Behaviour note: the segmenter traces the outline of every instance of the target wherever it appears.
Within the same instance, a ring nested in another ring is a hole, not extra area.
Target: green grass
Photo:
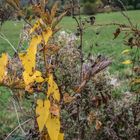
[[[110,58],[113,62],[111,67],[110,68],[110,72],[113,74],[117,75],[120,80],[124,78],[125,76],[124,74],[128,71],[129,67],[130,66],[125,66],[121,64],[122,63],[120,62],[124,60],[124,56],[121,55],[122,50],[126,49],[126,47],[123,43],[123,35],[120,35],[117,39],[113,40],[113,31],[114,33],[117,27],[115,26],[101,27],[93,26],[91,27],[86,29],[84,35],[84,51],[86,55],[89,51],[89,46],[93,44],[93,55],[103,54],[104,55]],[[0,110],[1,108],[0,114],[0,118],[2,118],[0,121],[0,127],[3,128],[0,132],[0,135],[5,132],[5,128],[7,132],[8,132],[10,128],[14,127],[10,125],[11,123],[10,116],[5,117],[8,112],[9,114],[8,105],[10,105],[9,100],[10,93],[9,92],[6,88],[0,87]],[[23,26],[23,22],[21,21],[8,21],[2,26],[1,30],[13,45],[13,46],[17,47],[18,45],[20,34],[21,31]],[[118,12],[114,13],[96,14],[96,24],[103,24],[115,22],[120,23],[128,23],[128,21]],[[76,24],[74,20],[70,17],[65,17],[62,21],[60,25],[62,26],[62,30],[76,32]],[[0,38],[0,53],[7,52],[11,55],[15,54],[14,53],[9,44],[5,41]],[[127,13],[130,18],[135,25],[140,23],[140,11],[129,11]],[[99,35],[96,35],[96,32],[99,32]],[[7,118],[8,122],[2,122],[6,120]],[[116,93],[119,91],[121,93],[120,88]],[[4,123],[8,124],[9,125],[4,125]],[[94,45],[98,43],[98,46]]]
[[[87,54],[89,51],[89,47],[92,43],[94,46],[93,51],[94,54],[104,54],[112,58],[112,59],[116,61],[114,62],[112,67],[112,71],[114,71],[114,67],[117,70],[123,69],[125,67],[121,65],[118,65],[122,59],[121,57],[121,53],[126,47],[127,46],[123,45],[123,38],[122,40],[123,35],[120,35],[117,39],[113,40],[113,34],[115,31],[117,27],[118,26],[114,26],[98,27],[93,26],[89,28],[85,31],[84,38],[84,50]],[[97,14],[96,17],[96,24],[100,24],[113,23],[111,22],[118,23],[126,23],[127,25],[128,21],[122,15],[120,12],[117,12],[113,13],[109,13]],[[75,21],[68,17],[62,21],[62,24],[65,30],[71,30],[76,32],[76,26]],[[134,25],[139,24],[140,18],[140,11],[130,11],[126,13],[130,18],[134,24]],[[96,32],[98,32],[101,34],[97,35],[96,36]],[[98,44],[98,46],[94,45],[96,44]]]
[[[112,66],[111,71],[112,72],[116,70],[119,70],[124,68],[125,67],[121,65],[117,65],[122,61],[121,52],[127,47],[123,45],[123,38],[122,40],[123,35],[121,35],[115,40],[113,40],[113,34],[115,31],[117,27],[115,26],[111,26],[101,27],[93,26],[91,27],[86,29],[83,38],[84,36],[84,52],[87,53],[89,52],[89,46],[93,44],[94,48],[93,49],[93,54],[102,54],[106,55],[115,61]],[[15,21],[7,21],[3,26],[1,30],[15,47],[18,46],[19,37],[20,35],[20,30],[21,32],[23,26],[23,22]],[[96,24],[103,24],[115,22],[120,23],[128,23],[128,21],[124,18],[120,12],[117,12],[113,13],[109,13],[97,14],[96,17]],[[70,17],[65,17],[62,21],[60,25],[62,28],[62,30],[71,31],[76,32],[76,22]],[[128,11],[127,14],[135,25],[138,24],[139,24],[140,18],[140,11]],[[14,54],[14,52],[11,48],[9,44],[0,38],[0,53],[5,52],[7,52],[11,54]],[[98,32],[101,34],[97,35],[96,36],[96,32]],[[94,45],[97,44],[98,44],[98,46]]]

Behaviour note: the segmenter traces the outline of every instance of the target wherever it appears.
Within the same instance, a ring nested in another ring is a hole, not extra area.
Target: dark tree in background
[[[121,6],[120,1],[124,4],[124,6],[128,7],[126,6],[132,6],[134,10],[135,9],[140,9],[140,5],[139,7],[140,3],[140,0],[112,0],[112,3],[113,1],[116,5]],[[128,10],[129,10],[129,9],[128,8]]]
[[[82,3],[88,3],[86,2],[95,3],[98,1],[100,1],[105,5],[107,5],[112,3],[118,5],[116,6],[122,7],[121,3],[120,3],[121,1],[124,5],[124,6],[128,7],[126,6],[132,6],[134,10],[135,9],[139,9],[140,7],[140,0],[82,0]]]

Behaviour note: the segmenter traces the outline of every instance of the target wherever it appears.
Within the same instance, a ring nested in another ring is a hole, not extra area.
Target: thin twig
[[[3,33],[0,33],[0,38],[1,38],[6,41],[7,41],[7,42],[11,47],[14,51],[16,54],[17,52],[17,51],[10,41],[8,39]]]
[[[126,13],[124,13],[127,12],[127,10],[122,1],[121,0],[117,0],[122,6],[124,10],[126,11],[124,12],[122,10],[121,13],[128,21],[131,26],[132,28],[133,26],[133,24],[127,14],[126,16]]]
[[[10,139],[10,137],[16,130],[20,128],[20,126],[22,126],[27,123],[31,121],[33,119],[31,118],[27,120],[16,127],[12,130],[4,140],[8,140],[9,137]]]
[[[80,58],[81,63],[80,70],[80,84],[82,81],[82,77],[83,79],[82,75],[83,61],[83,28],[81,16],[80,2],[79,0],[77,1],[78,3],[78,7],[77,5],[78,9],[78,16],[79,14],[78,19],[75,15],[75,11],[74,6],[75,8],[74,3],[75,5],[74,0],[71,0],[71,2],[72,6],[71,4],[72,10],[72,18],[76,21],[78,29],[78,31],[80,35],[80,42],[79,46]],[[81,99],[80,97],[77,101],[77,114],[78,118],[77,116],[77,121],[80,127],[80,111],[81,107],[80,109],[81,105],[80,107],[81,103]],[[78,130],[78,134],[77,139],[80,140],[81,138],[81,129],[79,126]]]
[[[13,103],[15,111],[17,118],[19,126],[19,127],[24,135],[26,135],[26,134],[22,127],[21,126],[20,122],[19,117],[16,106],[15,101],[13,101]]]
[[[19,127],[24,135],[26,135],[26,134],[21,126],[18,113],[17,110],[15,102],[15,100],[11,101],[13,102],[14,107],[17,118],[19,126]],[[11,95],[13,95],[13,92],[10,90]]]

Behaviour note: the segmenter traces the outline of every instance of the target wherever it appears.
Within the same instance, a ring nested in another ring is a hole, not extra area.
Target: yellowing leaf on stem
[[[4,53],[3,53],[1,57],[0,58],[0,82],[2,82],[4,78],[4,77],[6,74],[6,66],[8,62],[8,55]]]
[[[59,133],[58,138],[58,140],[64,140],[64,133]]]
[[[51,140],[58,140],[58,138],[60,130],[60,122],[59,117],[54,117],[50,115],[52,114],[50,114],[46,123],[47,124],[45,124],[48,131],[48,133],[50,137]]]
[[[40,99],[38,100],[37,101],[36,114],[38,117],[37,116],[37,121],[39,128],[40,133],[42,131],[49,116],[50,112],[49,109],[50,111],[50,102],[51,101],[47,100],[44,101]]]
[[[40,19],[36,21],[36,22],[31,29],[30,28],[29,34],[33,33],[36,29],[38,29],[41,23],[40,24]]]
[[[52,35],[52,29],[51,28],[47,28],[47,30],[43,31],[42,35],[43,33],[43,40],[45,43],[46,45],[49,39]]]
[[[21,53],[20,52],[19,57],[22,62],[24,69],[27,73],[32,74],[35,69],[36,60],[37,46],[41,41],[41,37],[39,36],[37,37],[32,38],[32,40],[31,40],[29,48],[27,49],[27,53]]]
[[[123,61],[122,64],[129,65],[127,64],[132,64],[132,61],[130,60],[125,60],[127,61]]]
[[[49,74],[48,81],[48,90],[47,94],[49,97],[52,93],[54,99],[58,101],[60,101],[60,94],[59,89],[53,78],[53,75],[51,74]]]
[[[35,82],[40,83],[41,83],[45,80],[42,78],[42,75],[40,71],[36,71],[32,74],[34,75],[31,75],[25,71],[23,73],[23,78],[26,86],[27,85],[28,85]]]

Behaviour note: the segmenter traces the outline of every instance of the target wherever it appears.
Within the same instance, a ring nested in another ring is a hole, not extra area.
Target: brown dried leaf
[[[60,109],[59,109],[58,105],[54,104],[52,104],[50,108],[50,113],[54,115],[55,116],[59,116]]]
[[[114,34],[114,39],[116,39],[119,35],[121,32],[120,28],[117,28],[115,32],[116,33],[112,33]]]
[[[54,20],[52,27],[54,29],[62,19],[66,14],[67,12],[68,11],[64,12]]]
[[[96,117],[96,113],[95,113],[91,111],[88,116],[87,119],[90,125],[95,121]]]
[[[65,93],[63,99],[65,103],[69,103],[73,101],[75,98],[70,96],[68,93]]]
[[[97,130],[101,129],[102,123],[98,120],[96,120],[95,130],[96,129]]]
[[[58,6],[58,1],[56,1],[53,6],[51,10],[51,18],[53,19],[55,17]]]

